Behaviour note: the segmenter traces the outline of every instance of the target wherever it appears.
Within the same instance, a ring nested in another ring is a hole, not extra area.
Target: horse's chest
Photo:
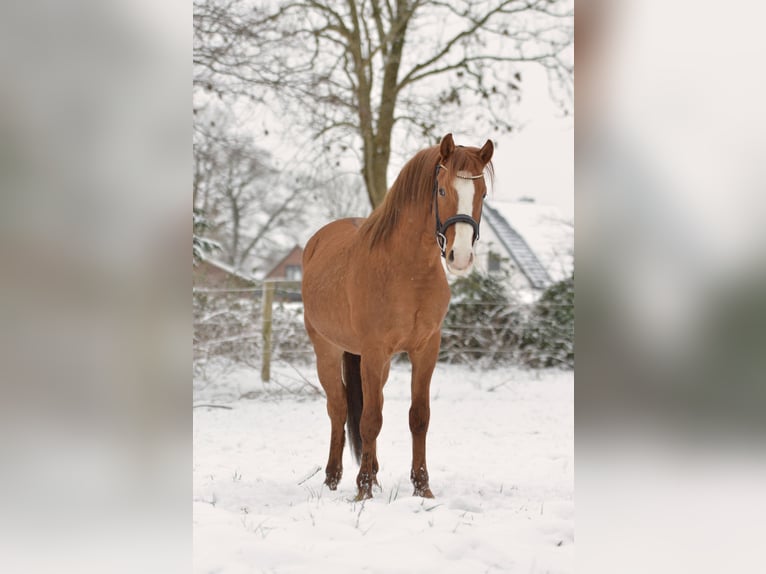
[[[370,269],[363,273],[358,270],[354,275],[355,292],[357,296],[352,305],[352,316],[356,329],[360,336],[386,341],[386,345],[401,351],[416,346],[439,330],[449,303],[450,292],[446,280],[435,272],[412,273],[411,269],[398,269],[390,267]]]
[[[443,317],[441,314],[431,313],[417,312],[413,317],[411,328],[407,339],[411,342],[417,343],[431,337],[434,333],[440,329]]]
[[[449,299],[448,290],[446,296],[438,290],[419,290],[404,297],[403,305],[398,311],[398,316],[404,319],[400,324],[401,329],[399,334],[406,344],[417,344],[421,341],[429,338],[440,328],[448,307]]]

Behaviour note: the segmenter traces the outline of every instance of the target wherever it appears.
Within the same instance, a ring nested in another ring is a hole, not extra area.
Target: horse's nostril
[[[448,258],[449,262],[454,262],[454,250],[451,250],[449,253]]]

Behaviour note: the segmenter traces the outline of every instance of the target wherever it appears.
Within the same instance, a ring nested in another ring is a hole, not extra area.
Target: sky
[[[494,196],[499,199],[512,200],[524,196],[533,197],[537,202],[555,206],[565,218],[572,219],[574,214],[574,117],[563,117],[548,95],[546,74],[542,69],[532,66],[525,71],[524,96],[514,113],[520,120],[522,125],[519,131],[497,138],[494,160],[496,174]]]

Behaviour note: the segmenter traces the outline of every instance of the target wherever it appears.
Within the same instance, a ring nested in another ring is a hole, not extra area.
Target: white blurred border
[[[577,4],[576,212],[577,322],[576,418],[577,572],[748,572],[763,562],[756,549],[764,508],[765,454],[763,450],[766,367],[766,242],[763,152],[766,148],[765,78],[760,60],[766,46],[761,28],[766,9],[756,2],[620,1]]]
[[[191,568],[190,455],[189,317],[186,296],[188,283],[191,164],[191,4],[178,2],[32,2],[5,4],[0,8],[0,177],[0,287],[0,452],[1,468],[0,569],[4,571],[102,572],[106,571],[185,572]]]

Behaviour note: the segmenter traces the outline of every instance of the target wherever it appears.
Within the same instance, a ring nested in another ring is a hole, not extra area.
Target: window
[[[285,269],[285,278],[288,280],[295,280],[293,281],[301,280],[302,276],[301,265],[287,265]]]
[[[488,257],[488,272],[496,272],[500,271],[501,267],[501,260],[500,256],[496,253],[490,250]]]

